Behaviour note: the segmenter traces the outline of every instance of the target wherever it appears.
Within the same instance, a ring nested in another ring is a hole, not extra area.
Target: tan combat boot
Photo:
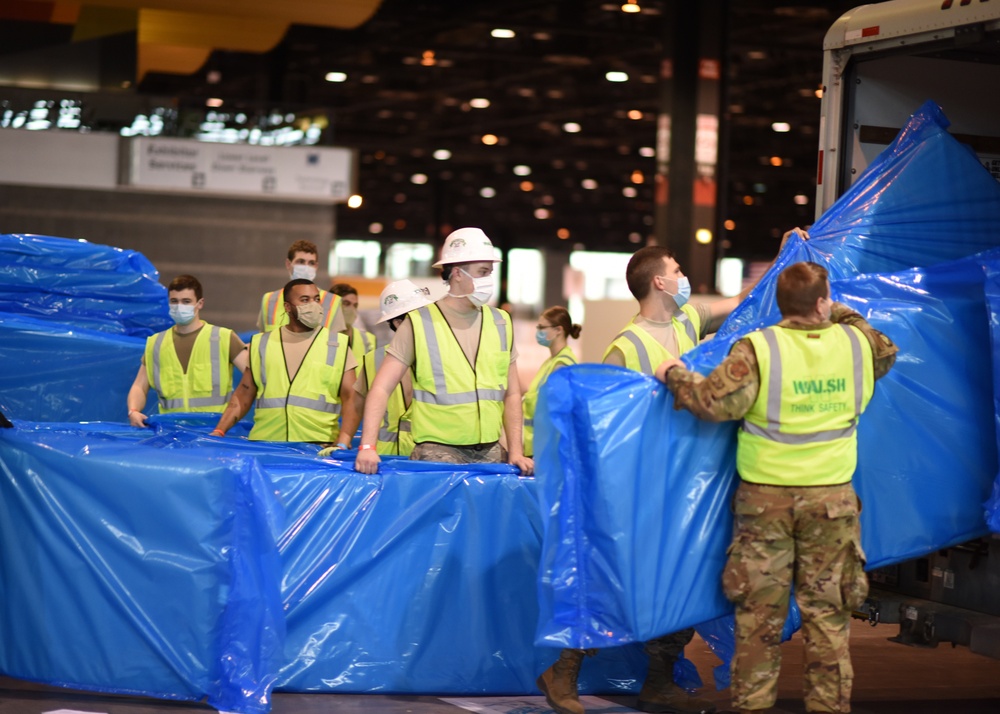
[[[674,660],[670,658],[650,656],[647,675],[638,697],[637,710],[659,714],[713,714],[717,708],[707,700],[692,696],[673,682],[673,670]]]
[[[559,714],[584,714],[584,708],[579,699],[577,684],[579,672],[585,651],[576,649],[563,649],[558,660],[537,678],[536,684],[545,696],[549,706]]]

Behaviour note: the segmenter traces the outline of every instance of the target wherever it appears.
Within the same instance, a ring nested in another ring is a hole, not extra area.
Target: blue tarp
[[[861,530],[870,568],[897,562],[988,533],[983,504],[997,475],[997,437],[993,382],[994,343],[983,280],[1000,264],[1000,254],[989,249],[1000,244],[1000,186],[965,147],[946,134],[947,122],[935,106],[927,104],[857,182],[810,230],[811,241],[792,240],[748,299],[733,313],[716,337],[683,357],[691,368],[707,375],[743,334],[779,320],[774,297],[775,277],[784,267],[800,260],[813,260],[829,267],[834,297],[858,311],[900,346],[895,369],[877,384],[875,395],[859,426],[859,464],[854,483],[864,504]],[[657,380],[613,367],[585,365],[557,371],[543,388],[536,423],[536,469],[543,482],[541,511],[547,514],[539,586],[541,614],[536,643],[580,647],[606,647],[650,638],[727,614],[731,609],[720,592],[719,580],[731,531],[729,504],[735,485],[735,423],[709,424],[672,409],[672,398]]]

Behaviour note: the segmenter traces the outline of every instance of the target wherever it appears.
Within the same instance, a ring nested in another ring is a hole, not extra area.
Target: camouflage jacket
[[[675,409],[687,409],[700,418],[716,422],[741,419],[753,405],[758,395],[760,380],[756,352],[748,339],[741,339],[732,348],[726,359],[706,377],[681,367],[671,368],[667,374],[667,384],[675,398]],[[898,348],[888,337],[874,328],[858,313],[840,303],[834,303],[831,312],[831,321],[813,325],[802,324],[792,319],[782,320],[779,325],[786,328],[810,330],[827,327],[833,322],[856,326],[867,338],[872,348],[875,380],[888,373],[895,361]]]

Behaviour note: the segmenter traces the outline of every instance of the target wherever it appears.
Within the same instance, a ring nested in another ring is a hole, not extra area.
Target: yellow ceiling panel
[[[273,48],[285,34],[289,24],[268,19],[163,11],[143,9],[139,13],[138,40],[140,47],[148,44],[184,47],[196,47],[249,52],[266,52]]]
[[[148,71],[178,74],[191,74],[197,71],[207,60],[211,52],[210,48],[196,47],[181,47],[161,45],[144,45],[139,47],[137,71],[137,76],[140,80]]]

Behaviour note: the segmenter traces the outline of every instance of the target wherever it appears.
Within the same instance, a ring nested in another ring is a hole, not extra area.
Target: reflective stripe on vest
[[[604,353],[605,358],[615,347],[622,352],[627,367],[649,375],[653,374],[660,361],[679,356],[699,344],[700,322],[697,327],[688,311],[698,314],[693,306],[687,305],[675,314],[671,322],[677,341],[678,354],[674,355],[654,339],[642,326],[631,323],[617,335]],[[651,342],[658,346],[659,352],[654,365],[654,356],[650,354],[650,348],[640,335],[640,330]],[[630,353],[634,347],[635,358],[631,359]],[[621,344],[622,340],[629,342],[627,347]]]
[[[502,427],[504,402],[507,392],[512,341],[509,319],[504,312],[490,307],[480,307],[478,346],[474,362],[470,361],[441,310],[435,303],[408,313],[414,331],[413,396],[412,409],[413,439],[417,443],[429,441],[453,445],[490,444],[499,439]]]
[[[435,393],[419,390],[414,386],[414,400],[437,405],[455,405],[476,403],[481,400],[492,401],[503,401],[506,394],[506,389],[479,389],[475,391],[448,393],[444,370],[444,366],[432,316],[425,307],[416,311],[422,321],[430,354]],[[507,352],[508,339],[506,332],[504,319],[493,308],[489,308],[493,313],[500,337],[501,351]]]
[[[847,428],[800,434],[781,433],[781,388],[783,373],[782,357],[777,341],[777,337],[773,330],[763,330],[762,334],[770,349],[770,359],[766,411],[767,427],[762,427],[743,419],[742,429],[746,432],[775,442],[787,444],[803,444],[824,442],[851,436],[855,431],[862,408],[864,367],[862,350],[858,335],[846,325],[836,325],[843,329],[848,336],[851,344],[854,388],[854,415]]]
[[[203,397],[192,397],[185,399],[183,395],[178,398],[166,398],[162,395],[164,390],[161,375],[161,365],[163,344],[170,330],[156,334],[151,356],[151,384],[158,394],[160,411],[183,411],[193,409],[203,409],[215,407],[225,407],[228,402],[228,389],[223,393],[222,382],[222,373],[220,352],[221,328],[217,326],[210,326],[206,323],[205,327],[210,327],[209,336],[209,354],[211,374],[211,395]],[[203,338],[199,334],[195,339],[195,346],[192,347],[191,360],[195,360],[197,349],[197,342]],[[193,367],[198,370],[199,365]]]
[[[341,414],[341,406],[339,402],[335,403],[328,402],[325,395],[321,395],[317,400],[299,396],[289,395],[284,397],[258,398],[255,403],[257,408],[283,408],[287,406],[295,406],[331,414]],[[266,355],[266,348],[272,333],[268,332],[263,334],[259,341],[259,360],[261,365],[260,376],[263,394],[267,384]],[[337,336],[331,333],[327,342],[326,366],[332,368],[335,363],[337,348]],[[306,360],[299,367],[300,371]]]

